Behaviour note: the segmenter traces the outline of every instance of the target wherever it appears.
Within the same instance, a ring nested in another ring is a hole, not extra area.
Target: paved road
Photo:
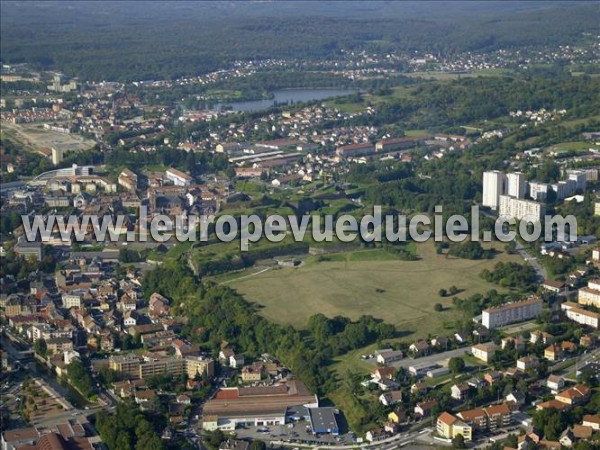
[[[430,428],[426,428],[419,431],[397,434],[383,440],[375,442],[366,442],[361,444],[355,443],[348,445],[309,445],[294,443],[289,443],[281,441],[273,441],[272,444],[284,447],[292,447],[318,449],[348,450],[351,449],[356,450],[357,447],[364,448],[375,448],[378,450],[391,450],[399,446],[402,446],[419,440],[423,437],[428,437],[433,430]],[[428,442],[430,441],[426,438]]]
[[[427,356],[415,358],[410,358],[408,357],[398,361],[393,362],[389,364],[397,369],[401,367],[407,369],[411,366],[418,366],[432,364],[430,365],[437,364],[447,367],[447,360],[453,357],[464,356],[465,352],[470,351],[470,347],[462,347],[456,349],[434,354]],[[370,362],[375,366],[376,362],[374,358],[367,361]]]
[[[518,239],[515,242],[515,249],[524,260],[532,266],[538,275],[542,280],[547,278],[547,273],[545,269],[539,263],[536,257],[532,256],[525,248]],[[479,208],[480,213],[495,220],[497,219],[497,215],[488,211],[481,209],[481,204]]]
[[[564,377],[575,370],[575,365],[570,365],[564,369],[560,369],[563,365],[570,361],[576,361],[577,368],[581,367],[587,363],[592,361],[596,361],[600,360],[600,347],[592,350],[588,353],[583,355],[579,355],[576,357],[568,358],[564,361],[559,362],[549,367],[549,371]]]
[[[540,278],[543,280],[547,279],[547,273],[545,268],[538,262],[537,257],[533,257],[517,239],[515,248],[516,250],[524,260],[532,266]]]

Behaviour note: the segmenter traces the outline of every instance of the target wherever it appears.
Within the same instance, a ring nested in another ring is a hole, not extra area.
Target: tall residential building
[[[573,170],[569,170],[567,173],[567,179],[556,183],[552,184],[552,188],[556,193],[557,200],[561,200],[565,198],[575,194],[577,190],[585,190],[586,186],[587,177],[587,173],[585,171]]]
[[[575,181],[575,190],[585,190],[586,186],[587,178],[587,172],[580,170],[567,170],[568,180]]]
[[[507,173],[507,194],[512,197],[520,199],[524,199],[527,189],[527,182],[523,173],[519,172],[513,173]]]
[[[51,152],[52,162],[55,166],[60,164],[63,160],[63,150],[58,148],[51,148]]]
[[[543,302],[538,296],[532,296],[526,300],[485,309],[482,313],[482,323],[487,329],[492,329],[518,322],[529,320],[537,317],[541,313]]]
[[[499,196],[506,194],[507,189],[506,184],[506,175],[499,171],[488,171],[483,173],[483,195],[482,204],[493,209],[497,209],[499,204]]]
[[[532,199],[538,201],[542,201],[546,199],[549,187],[548,183],[534,182],[529,182],[529,194]]]
[[[596,216],[600,216],[600,201],[594,203],[594,215]]]
[[[505,195],[501,195],[499,201],[499,216],[514,218],[518,220],[522,220],[526,217],[541,220],[545,214],[546,210],[546,205],[542,203],[534,201],[515,198]]]

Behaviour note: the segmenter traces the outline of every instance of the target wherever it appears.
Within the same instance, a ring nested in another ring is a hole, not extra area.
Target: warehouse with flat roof
[[[265,426],[285,424],[288,409],[298,406],[313,407],[318,407],[318,400],[316,395],[310,393],[301,381],[294,379],[289,379],[277,385],[267,386],[224,388],[219,390],[213,399],[209,400],[204,407],[203,429],[208,430],[219,429],[225,431],[231,431],[242,425],[247,426]]]
[[[336,419],[336,415],[339,411],[332,407],[318,407],[316,408],[308,408],[309,417],[311,428],[314,433],[339,435],[340,433],[339,427]]]

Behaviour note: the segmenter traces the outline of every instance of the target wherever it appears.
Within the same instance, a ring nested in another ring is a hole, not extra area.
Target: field
[[[94,142],[84,138],[77,134],[67,134],[55,131],[44,129],[42,124],[29,124],[19,125],[2,122],[3,131],[7,136],[22,144],[29,150],[34,151],[44,148],[60,148],[67,152],[76,152],[88,149],[94,147]]]
[[[454,285],[461,289],[460,296],[468,296],[477,292],[483,293],[498,286],[489,284],[479,277],[480,270],[493,267],[498,261],[514,260],[520,262],[520,257],[501,253],[492,260],[477,261],[449,258],[436,254],[433,243],[418,244],[417,251],[421,259],[417,261],[404,261],[392,258],[383,250],[370,250],[332,255],[331,260],[319,262],[317,258],[311,256],[301,268],[272,269],[247,276],[246,272],[239,273],[239,278],[227,279],[227,284],[242,293],[248,301],[255,302],[261,309],[261,314],[279,323],[289,323],[296,327],[303,327],[311,315],[320,312],[328,316],[343,315],[355,319],[362,315],[369,314],[393,324],[412,339],[442,330],[446,322],[453,318],[451,297],[439,297],[438,290]],[[442,312],[433,312],[434,303],[441,303],[446,309]]]
[[[550,146],[548,150],[554,152],[567,151],[571,151],[585,153],[589,150],[589,148],[595,146],[587,142],[581,142],[578,141],[574,142],[565,142],[557,144]]]

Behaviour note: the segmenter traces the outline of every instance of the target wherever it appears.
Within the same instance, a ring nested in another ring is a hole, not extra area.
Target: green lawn
[[[405,76],[413,78],[419,78],[435,80],[443,81],[450,80],[454,80],[464,78],[470,78],[476,76],[475,74],[471,73],[465,73],[459,74],[455,73],[428,71],[422,71],[420,72],[414,72],[406,73]]]
[[[494,260],[474,261],[452,258],[436,254],[432,243],[418,244],[417,252],[422,259],[415,261],[404,261],[389,257],[387,253],[381,250],[354,252],[327,256],[328,261],[321,261],[316,257],[308,258],[302,268],[270,270],[247,278],[242,271],[239,279],[228,279],[228,284],[244,295],[246,299],[259,305],[264,316],[279,323],[288,323],[298,327],[303,327],[311,315],[320,312],[328,316],[344,315],[356,320],[359,316],[369,314],[393,324],[401,331],[411,333],[410,339],[441,331],[454,316],[451,298],[441,298],[438,294],[439,289],[454,285],[463,290],[459,295],[463,297],[476,293],[483,293],[498,286],[489,284],[478,276],[484,268],[490,269],[499,261],[511,260],[520,261],[519,256],[500,254]],[[433,312],[434,303],[442,303],[447,309],[442,312]]]
[[[593,145],[587,142],[565,142],[561,143],[552,145],[549,149],[552,151],[570,151],[587,152],[590,147],[593,147]]]
[[[413,130],[406,130],[405,132],[405,136],[410,137],[424,137],[429,135],[428,131],[424,129],[415,129]]]

